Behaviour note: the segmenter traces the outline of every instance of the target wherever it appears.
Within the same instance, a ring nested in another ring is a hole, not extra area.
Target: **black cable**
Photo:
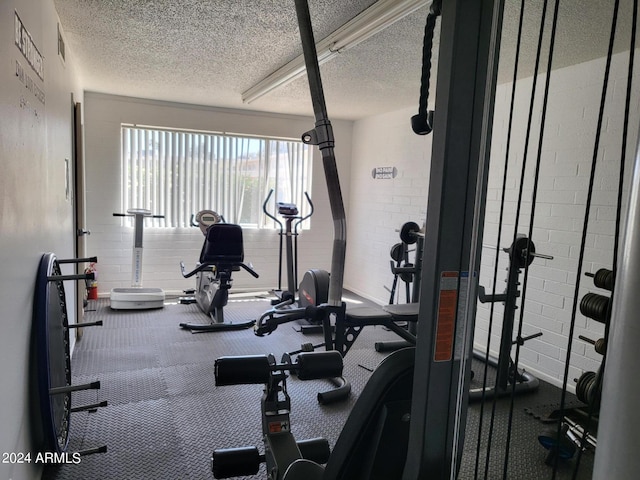
[[[433,121],[433,111],[428,112],[428,102],[433,39],[437,17],[441,14],[441,0],[435,0],[432,4],[426,20],[423,43],[422,62],[422,70],[418,114],[411,117],[411,123],[414,133],[421,135],[427,135],[432,131]]]
[[[497,237],[498,241],[494,263],[492,296],[496,294],[497,274],[501,250],[499,244],[502,234],[502,230],[506,199],[506,188],[513,122],[518,69],[524,19],[524,8],[525,0],[521,0],[520,14],[515,54],[511,96],[505,151],[504,167]],[[495,307],[495,302],[491,302],[490,307],[486,352],[484,361],[485,365],[482,384],[483,393],[481,399],[480,411],[474,472],[474,479],[478,478],[479,463],[482,438],[484,411],[488,374],[490,347]],[[496,395],[494,399],[490,421],[485,464],[484,479],[488,477],[488,469],[495,416]]]
[[[586,239],[592,200],[598,154],[604,116],[604,110],[608,85],[614,43],[618,12],[619,0],[615,0],[612,23],[601,96],[593,151],[591,168],[586,203],[577,269],[572,312],[568,336],[567,352],[563,380],[563,387],[561,392],[560,411],[558,427],[558,439],[561,434],[562,419],[566,401],[566,393],[568,382],[570,358],[572,348],[576,317],[578,306],[578,299],[584,259],[586,247]],[[552,480],[556,478],[558,467],[558,458],[554,464]],[[577,473],[576,467],[574,470],[574,479]]]
[[[547,66],[542,104],[542,111],[540,123],[540,131],[538,139],[538,147],[535,170],[534,186],[531,203],[532,204],[527,241],[527,252],[531,251],[531,241],[537,196],[537,190],[546,120],[550,80],[557,28],[559,5],[559,0],[556,0],[552,19]],[[510,405],[503,472],[503,478],[507,479],[507,471],[510,448],[511,429],[513,422],[513,413],[515,401],[516,381],[514,374]],[[525,264],[517,338],[521,338],[524,319],[524,307],[526,300],[529,268],[530,262],[526,260]],[[522,198],[520,193],[518,201],[517,213],[514,230],[514,243],[517,237],[518,224]],[[521,344],[517,342],[513,364],[514,372],[517,372]],[[520,188],[522,193],[525,178],[526,162],[526,156],[523,164]],[[533,111],[535,84],[533,85],[530,115]],[[527,130],[527,144],[530,131],[530,123]]]
[[[638,0],[634,0],[632,11],[632,20],[628,69],[627,74],[627,84],[621,148],[620,169],[618,183],[617,208],[614,237],[613,262],[611,274],[611,297],[608,302],[607,306],[606,319],[611,320],[611,311],[615,294],[615,279],[617,271],[617,263],[619,244],[619,236],[621,228],[621,213],[623,188],[625,169],[631,97],[632,90],[637,22],[638,11]],[[603,375],[606,363],[606,350],[594,381],[594,399],[590,402],[583,436],[576,460],[576,464],[573,475],[572,480],[576,479],[582,455],[587,443],[588,427],[595,413],[597,403],[599,409],[600,397],[602,390]],[[608,341],[611,321],[605,322],[604,340]],[[597,402],[592,401],[597,398]]]
[[[542,44],[547,8],[548,0],[545,0],[543,6],[540,25],[533,78],[532,92],[529,110],[524,154],[523,157],[523,177],[528,155],[528,147],[533,115],[533,105],[534,105],[537,80],[541,56]],[[520,181],[519,200],[516,213],[515,230],[512,244],[514,244],[517,236],[517,226],[520,213],[521,201],[523,193],[523,180]],[[495,420],[497,401],[497,394],[493,400],[488,446],[489,449],[491,442]],[[485,463],[485,479],[488,475],[490,459],[490,450],[487,451]],[[494,275],[494,285],[496,281],[497,272]],[[504,469],[506,470],[507,461],[505,458]],[[514,91],[517,77],[514,77]],[[496,253],[496,258],[498,257],[499,247]],[[513,97],[512,99],[512,107],[513,105]],[[503,196],[504,194],[504,186],[503,188]]]

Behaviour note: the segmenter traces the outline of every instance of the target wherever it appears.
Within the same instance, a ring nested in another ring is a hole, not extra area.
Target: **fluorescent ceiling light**
[[[394,23],[412,13],[418,9],[430,4],[433,0],[379,0],[324,39],[316,44],[319,65],[378,33]],[[250,103],[271,91],[290,82],[304,74],[305,68],[304,56],[300,55],[265,78],[242,94],[243,103]]]

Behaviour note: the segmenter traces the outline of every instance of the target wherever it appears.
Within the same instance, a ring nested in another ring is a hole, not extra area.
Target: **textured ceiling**
[[[269,74],[301,53],[293,0],[55,0],[68,49],[78,65],[85,89],[90,91],[203,105],[305,115],[312,113],[305,76],[247,105],[242,103],[241,94]],[[422,38],[427,10],[425,6],[382,32],[321,66],[328,111],[332,118],[355,119],[417,104],[421,65]],[[613,0],[561,0],[554,66],[566,66],[606,55]],[[321,40],[372,4],[376,0],[309,0],[316,41]],[[543,0],[527,0],[520,76],[531,75]],[[520,1],[506,0],[500,72],[503,81],[511,78]],[[629,31],[631,0],[622,0],[620,20],[623,33]],[[617,51],[628,48],[624,43],[616,42]]]

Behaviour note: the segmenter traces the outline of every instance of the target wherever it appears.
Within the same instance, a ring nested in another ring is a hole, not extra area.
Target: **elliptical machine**
[[[192,225],[199,227],[205,236],[205,240],[201,253],[199,262],[193,271],[186,273],[184,261],[180,262],[182,275],[186,278],[196,275],[196,289],[185,290],[185,293],[193,294],[193,297],[183,297],[178,300],[182,304],[189,304],[196,303],[201,310],[211,318],[211,324],[180,323],[180,327],[197,332],[203,332],[245,329],[253,326],[255,321],[251,320],[240,322],[227,322],[224,318],[224,308],[228,302],[229,290],[232,284],[231,272],[238,271],[242,268],[256,278],[260,276],[251,267],[243,263],[244,257],[242,230],[239,225],[224,223],[222,216],[211,210],[202,210],[195,215],[195,223],[192,218]]]
[[[297,205],[292,203],[276,202],[278,213],[284,220],[284,224],[278,218],[268,211],[267,205],[275,190],[271,189],[268,194],[263,204],[263,210],[264,214],[275,222],[279,227],[279,236],[278,287],[273,292],[277,299],[272,300],[272,305],[295,298],[297,292],[298,254],[297,242],[298,236],[298,226],[313,215],[314,211],[314,206],[307,192],[304,193],[310,208],[310,212],[304,216],[299,215],[299,211]],[[287,290],[282,290],[282,284],[283,244],[283,237],[286,237]]]
[[[275,190],[271,189],[263,204],[263,213],[279,225],[279,257],[278,288],[272,292],[278,297],[270,302],[274,307],[263,314],[262,318],[270,317],[279,312],[292,313],[293,310],[318,306],[328,301],[330,277],[327,271],[319,269],[311,269],[305,272],[298,288],[298,252],[297,243],[299,225],[314,214],[314,206],[307,192],[303,192],[310,207],[310,212],[304,216],[299,215],[299,211],[296,204],[281,202],[276,203],[279,215],[284,219],[284,223],[268,211],[267,205]],[[299,321],[301,333],[321,333],[323,329],[320,320],[294,314],[294,318]],[[287,289],[282,290],[283,237],[286,237]]]

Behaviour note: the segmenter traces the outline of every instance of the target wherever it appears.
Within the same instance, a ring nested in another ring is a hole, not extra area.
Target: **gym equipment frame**
[[[181,323],[179,327],[195,332],[210,332],[246,329],[254,326],[255,319],[239,322],[226,322],[224,316],[224,308],[228,302],[229,291],[232,285],[232,273],[242,268],[257,279],[259,276],[252,267],[243,263],[244,259],[243,238],[241,225],[221,223],[221,217],[215,212],[207,210],[199,212],[196,216],[197,225],[205,235],[205,239],[201,252],[198,265],[191,272],[186,272],[184,262],[180,262],[182,274],[185,279],[196,275],[196,287],[193,298],[181,298],[180,303],[187,304],[196,302],[198,306],[211,320],[209,324],[189,323]]]
[[[144,222],[145,218],[164,218],[164,215],[153,215],[151,211],[146,209],[128,209],[126,213],[113,213],[113,216],[120,217],[134,217],[134,239],[132,251],[132,279],[130,288],[115,288],[110,291],[110,308],[120,310],[131,310],[164,308],[165,293],[161,288],[142,288],[143,245],[143,238]]]
[[[275,216],[268,211],[267,205],[275,190],[271,189],[268,194],[263,204],[263,210],[264,214],[275,222],[279,227],[279,249],[278,272],[278,288],[273,292],[278,298],[272,301],[273,305],[296,297],[298,289],[298,226],[313,215],[314,211],[314,206],[308,193],[304,192],[305,196],[310,208],[309,214],[303,216],[299,214],[298,207],[294,204],[281,202],[277,202],[278,212],[285,221],[285,225]],[[283,237],[286,238],[285,244],[286,258],[287,290],[282,290]]]
[[[107,405],[106,401],[84,406],[71,407],[71,393],[76,391],[100,388],[100,382],[96,381],[84,384],[72,385],[71,370],[71,358],[69,334],[71,329],[102,325],[102,321],[83,323],[69,324],[67,313],[65,291],[63,282],[67,280],[82,280],[93,279],[93,274],[62,275],[59,264],[73,264],[97,261],[96,257],[60,260],[52,253],[45,253],[39,263],[35,284],[33,317],[34,335],[32,347],[36,361],[37,376],[34,395],[38,400],[38,407],[44,440],[41,451],[61,453],[67,450],[69,438],[69,430],[72,413],[82,411],[94,411]],[[75,452],[81,455],[106,452],[106,446]]]
[[[423,265],[415,362],[411,396],[406,398],[410,406],[407,446],[402,472],[390,478],[416,479],[423,478],[445,479],[455,477],[463,441],[470,373],[471,350],[476,302],[475,273],[479,267],[494,97],[503,6],[503,0],[451,0],[442,4],[442,21],[436,102],[433,130],[433,149],[426,225],[434,225],[425,234],[425,250],[434,253]],[[341,300],[346,246],[346,222],[333,150],[333,137],[327,116],[308,7],[306,0],[295,1],[317,128],[303,135],[303,141],[318,145],[322,153],[335,231],[328,303],[320,307],[327,336],[328,316],[345,310]],[[391,355],[388,365],[396,365],[403,349]],[[357,403],[368,401],[363,393]],[[460,48],[461,45],[474,45],[478,48]],[[310,478],[310,472],[298,475]]]

